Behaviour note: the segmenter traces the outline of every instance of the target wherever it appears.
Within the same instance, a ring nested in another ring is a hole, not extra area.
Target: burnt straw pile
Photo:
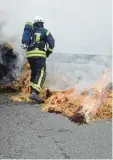
[[[109,70],[106,70],[105,72],[99,80],[92,87],[81,92],[79,92],[74,88],[69,89],[65,91],[55,91],[53,92],[46,88],[42,89],[40,97],[41,96],[45,101],[45,102],[42,106],[42,110],[46,112],[50,112],[53,113],[53,112],[61,114],[68,117],[70,120],[81,124],[82,123],[86,123],[91,122],[98,119],[111,119],[112,117],[112,84],[109,80]],[[23,72],[19,80],[15,81],[11,84],[0,84],[0,89],[1,91],[5,90],[9,91],[16,92],[16,95],[9,96],[12,101],[21,102],[30,102],[29,96],[30,92],[29,82],[30,80],[30,69],[28,64],[25,64]]]

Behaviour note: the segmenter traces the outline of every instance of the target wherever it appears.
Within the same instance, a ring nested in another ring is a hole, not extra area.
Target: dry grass
[[[54,112],[59,113],[70,118],[72,120],[76,122],[80,121],[80,123],[84,121],[90,122],[89,121],[89,117],[91,122],[92,119],[107,119],[112,118],[112,90],[100,94],[100,92],[96,91],[93,96],[89,96],[89,90],[85,90],[82,94],[78,94],[76,90],[72,88],[71,89],[64,91],[60,91],[52,92],[47,89],[42,89],[41,93],[41,97],[44,98],[45,102],[43,106],[42,105],[42,110],[46,112]],[[10,97],[13,101],[20,102],[24,101],[26,102],[30,102],[29,98],[30,90],[29,84],[30,76],[30,71],[29,66],[30,65],[26,64],[22,75],[18,81],[14,82],[11,86],[1,85],[0,88],[3,89],[10,89],[15,90],[19,92],[18,94]],[[91,112],[92,114],[95,110],[95,114],[92,116]],[[86,103],[88,107],[86,107],[88,109],[85,109]],[[100,103],[97,103],[97,99],[98,101]],[[82,114],[79,113],[82,111]]]

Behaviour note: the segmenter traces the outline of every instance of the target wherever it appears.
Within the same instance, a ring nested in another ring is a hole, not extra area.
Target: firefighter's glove
[[[48,50],[47,49],[46,55],[47,59],[49,56],[52,52]]]

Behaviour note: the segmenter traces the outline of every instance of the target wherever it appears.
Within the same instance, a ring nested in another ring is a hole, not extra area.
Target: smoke
[[[85,89],[86,88],[91,88],[94,83],[102,76],[106,68],[110,68],[111,70],[112,63],[111,56],[104,56],[92,55],[68,54],[60,54],[56,53],[58,54],[52,54],[47,61],[47,81],[48,79],[47,85],[50,89],[55,90],[63,90],[71,88],[75,88],[79,90],[77,91],[81,91]],[[109,75],[110,81],[112,81],[111,74]]]
[[[17,58],[15,62],[12,61],[12,65],[9,66],[12,67],[12,76],[15,77],[16,80],[21,74],[23,65],[24,64],[26,60],[24,52],[21,47],[21,40],[19,36],[18,35],[7,32],[8,22],[9,24],[8,18],[5,14],[4,12],[0,11],[1,16],[2,18],[0,20],[0,44],[2,44],[4,42],[8,42],[13,48],[14,53],[17,55]],[[2,63],[1,54],[0,55],[0,63]]]
[[[26,1],[27,0],[17,2],[13,0],[10,2],[3,1],[1,7],[4,11],[0,11],[1,18],[0,19],[0,41],[8,41],[13,47],[15,51],[18,55],[18,59],[16,63],[16,67],[15,71],[17,76],[21,73],[21,69],[26,59],[25,58],[24,52],[21,48],[21,43],[20,34],[22,31],[23,25],[26,20],[32,20],[35,14],[36,16],[37,6],[40,14],[44,17],[46,22],[45,25],[52,32],[54,37],[56,41],[56,46],[54,50],[64,52],[69,54],[61,54],[53,53],[47,61],[47,80],[48,85],[51,89],[58,90],[63,90],[72,87],[78,87],[80,90],[86,87],[86,88],[92,85],[102,74],[105,68],[111,65],[111,60],[110,56],[104,56],[80,55],[81,53],[88,54],[90,53],[99,55],[106,54],[111,55],[111,50],[108,49],[111,44],[111,7],[111,2],[105,1],[95,1],[90,2],[89,0],[80,2],[73,0],[71,4],[70,1],[62,2],[62,5],[59,6],[60,1],[56,0],[53,4],[51,0],[48,3],[46,0],[40,1],[34,1],[34,3]],[[75,14],[75,19],[69,23],[68,23],[67,19],[74,16]],[[78,53],[79,55],[73,55],[68,52]],[[18,8],[19,6],[22,12],[18,12]],[[75,5],[76,10],[71,8]],[[64,3],[65,7],[61,10]],[[5,12],[5,8],[7,11],[7,15]],[[26,7],[26,13],[24,12]],[[27,7],[25,6],[27,2]],[[68,38],[66,37],[68,33]],[[60,24],[60,27],[57,25]],[[95,9],[97,10],[95,13]],[[71,30],[69,29],[71,26]],[[81,4],[84,3],[84,5]],[[28,11],[31,10],[31,12]]]

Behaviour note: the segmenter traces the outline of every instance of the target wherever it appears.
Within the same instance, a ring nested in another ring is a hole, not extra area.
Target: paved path
[[[5,96],[0,95],[0,158],[11,159],[35,159],[54,158],[61,159],[65,158],[66,159],[71,158],[82,159],[97,159],[95,158],[102,159],[111,159],[112,149],[112,125],[110,121],[108,123],[104,122],[99,122],[88,125],[79,126],[71,122],[66,118],[62,116],[48,113],[41,112],[40,107],[32,105],[26,104],[11,104],[8,100],[3,97]]]

